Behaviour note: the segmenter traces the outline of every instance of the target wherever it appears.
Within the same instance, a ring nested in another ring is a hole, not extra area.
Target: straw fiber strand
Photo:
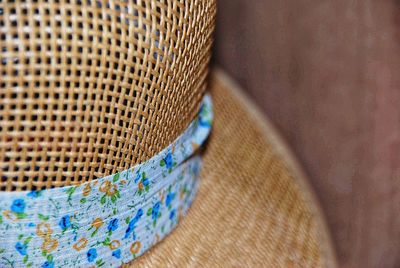
[[[309,190],[293,170],[286,166],[286,159],[282,158],[280,152],[281,144],[274,144],[278,140],[273,137],[272,130],[261,127],[262,121],[255,117],[253,109],[234,93],[234,89],[217,73],[212,79],[211,88],[215,109],[215,120],[213,130],[205,152],[199,192],[188,214],[181,222],[175,231],[148,253],[131,263],[131,267],[305,267],[336,267],[331,243],[322,217],[313,200],[308,198],[311,194]]]
[[[161,1],[149,0],[128,1],[106,0],[63,0],[59,1],[39,0],[6,1],[0,1],[0,162],[0,190],[13,191],[48,188],[75,184],[101,177],[129,168],[152,157],[173,141],[188,125],[196,115],[205,89],[205,77],[207,76],[215,14],[215,1],[203,0],[165,0]]]

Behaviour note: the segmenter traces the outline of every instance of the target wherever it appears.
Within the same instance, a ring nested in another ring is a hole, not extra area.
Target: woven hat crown
[[[196,115],[206,84],[215,13],[215,2],[207,0],[163,0],[96,1],[65,0],[61,1],[37,0],[9,1],[0,1],[0,123],[0,190],[14,191],[49,188],[80,183],[126,169],[155,155],[179,136]]]

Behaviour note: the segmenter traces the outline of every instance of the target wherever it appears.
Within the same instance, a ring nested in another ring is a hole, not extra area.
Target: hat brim
[[[144,266],[159,267],[294,267],[336,267],[334,252],[325,223],[316,200],[305,179],[304,174],[292,155],[267,119],[263,117],[251,102],[221,70],[213,70],[211,77],[210,88],[214,104],[215,119],[213,129],[205,151],[199,192],[188,214],[171,234],[145,254],[126,266],[131,267]]]

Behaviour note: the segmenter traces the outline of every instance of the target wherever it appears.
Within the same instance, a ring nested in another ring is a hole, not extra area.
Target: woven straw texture
[[[206,149],[199,193],[188,214],[181,222],[175,231],[149,252],[126,267],[337,267],[332,247],[324,221],[300,169],[271,127],[263,124],[265,120],[237,90],[233,84],[219,71],[212,79],[211,88],[215,109],[215,120],[213,130]]]
[[[205,0],[148,0],[128,1],[106,0],[64,0],[60,1],[40,0],[29,0],[13,1],[0,1],[0,176],[0,190],[13,191],[48,188],[80,183],[120,171],[152,157],[169,144],[185,129],[197,113],[205,87],[215,15],[215,1]]]

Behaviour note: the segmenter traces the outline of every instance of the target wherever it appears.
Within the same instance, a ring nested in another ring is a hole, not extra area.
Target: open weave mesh
[[[0,190],[13,191],[48,188],[80,183],[120,171],[152,157],[173,141],[188,125],[196,115],[205,87],[215,15],[215,1],[205,0],[101,0],[26,0],[16,1],[2,0],[0,4],[0,169],[1,176]]]

